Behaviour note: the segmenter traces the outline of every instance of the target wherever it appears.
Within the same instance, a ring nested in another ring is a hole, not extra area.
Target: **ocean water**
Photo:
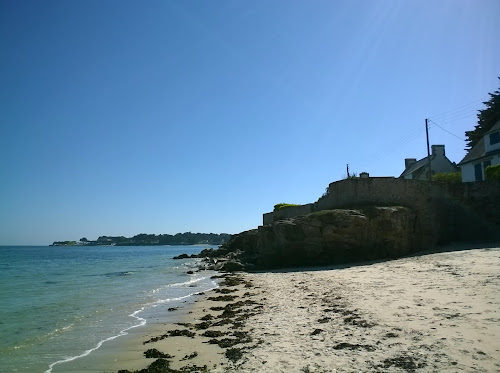
[[[92,353],[106,342],[127,334],[127,330],[152,322],[159,322],[168,317],[168,309],[190,300],[195,294],[217,287],[216,282],[210,278],[215,272],[205,271],[189,274],[185,273],[196,268],[197,259],[173,260],[173,256],[183,253],[197,253],[208,246],[177,246],[119,247],[114,246],[28,247],[5,247],[0,247],[0,372],[51,372],[55,365],[60,371],[65,363]]]

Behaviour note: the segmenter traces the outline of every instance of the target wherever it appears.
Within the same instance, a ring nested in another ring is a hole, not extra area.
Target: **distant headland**
[[[82,238],[78,241],[55,241],[50,246],[78,246],[82,245],[89,246],[145,246],[168,245],[190,245],[199,244],[220,245],[228,242],[231,236],[230,234],[223,233],[219,234],[209,233],[196,233],[186,232],[184,233],[178,233],[174,235],[166,234],[154,235],[156,234],[146,234],[142,233],[130,238],[122,236],[100,236],[97,240],[93,241],[86,238]]]

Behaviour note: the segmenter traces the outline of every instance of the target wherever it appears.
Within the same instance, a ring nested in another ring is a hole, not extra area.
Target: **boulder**
[[[229,260],[223,263],[221,270],[229,272],[241,271],[245,269],[244,265],[239,261],[237,260],[232,260],[234,259],[230,260]]]

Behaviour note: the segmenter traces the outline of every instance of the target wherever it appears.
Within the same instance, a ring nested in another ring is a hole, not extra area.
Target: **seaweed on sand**
[[[363,349],[369,351],[374,351],[375,349],[374,347],[370,345],[354,344],[343,342],[333,346],[333,349],[337,350],[344,349],[352,350]]]
[[[194,352],[188,355],[185,355],[181,360],[181,361],[185,360],[192,359],[198,356],[198,354],[195,350]]]
[[[401,355],[390,358],[385,359],[380,366],[382,368],[388,368],[392,366],[402,369],[408,372],[414,372],[416,369],[425,367],[426,364],[422,362],[418,362],[411,356],[406,355],[402,353]]]
[[[237,276],[227,276],[221,281],[220,285],[222,286],[231,287],[243,284],[248,288],[249,287],[253,287],[253,286],[250,281],[246,281],[242,278]]]
[[[201,334],[201,335],[206,337],[213,338],[221,337],[222,336],[227,335],[227,333],[219,331],[212,330],[208,330]]]
[[[171,330],[164,334],[160,336],[151,338],[150,340],[143,342],[143,344],[145,344],[158,341],[170,337],[186,336],[187,337],[194,338],[195,335],[196,334],[188,330],[181,330],[177,329],[175,330]]]
[[[174,357],[173,355],[163,353],[156,349],[148,349],[148,350],[144,352],[145,357],[148,358],[159,358],[170,359]]]
[[[214,292],[223,294],[227,294],[237,291],[237,289],[220,288],[218,288],[214,290]]]
[[[232,301],[238,297],[239,296],[231,295],[223,295],[221,296],[213,297],[209,297],[206,299],[213,301],[220,301],[227,302]]]
[[[216,344],[220,347],[223,348],[227,348],[232,347],[237,344],[246,343],[248,343],[252,341],[252,339],[248,334],[247,332],[237,331],[232,333],[232,335],[236,338],[227,338],[219,339],[219,340],[214,338],[208,341],[208,343],[212,344]]]
[[[243,354],[241,349],[239,348],[230,348],[225,352],[225,356],[230,360],[233,362],[235,362],[240,359],[242,358]]]
[[[207,321],[204,321],[200,323],[194,325],[195,329],[199,330],[201,329],[205,329],[209,328],[212,324],[211,323]]]
[[[205,364],[204,366],[188,365],[181,368],[179,370],[170,368],[170,361],[160,358],[151,364],[146,368],[140,370],[136,370],[132,372],[128,370],[119,370],[118,373],[174,373],[195,372],[208,372],[208,368]]]

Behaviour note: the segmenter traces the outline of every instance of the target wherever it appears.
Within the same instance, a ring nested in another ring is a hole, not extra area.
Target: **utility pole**
[[[431,164],[430,151],[429,143],[428,124],[428,120],[426,117],[425,122],[426,132],[427,146],[427,150],[428,158],[427,156],[428,170],[428,175],[429,182],[432,178]]]
[[[345,165],[347,166],[347,178],[349,179],[350,178],[349,169],[349,164]]]

